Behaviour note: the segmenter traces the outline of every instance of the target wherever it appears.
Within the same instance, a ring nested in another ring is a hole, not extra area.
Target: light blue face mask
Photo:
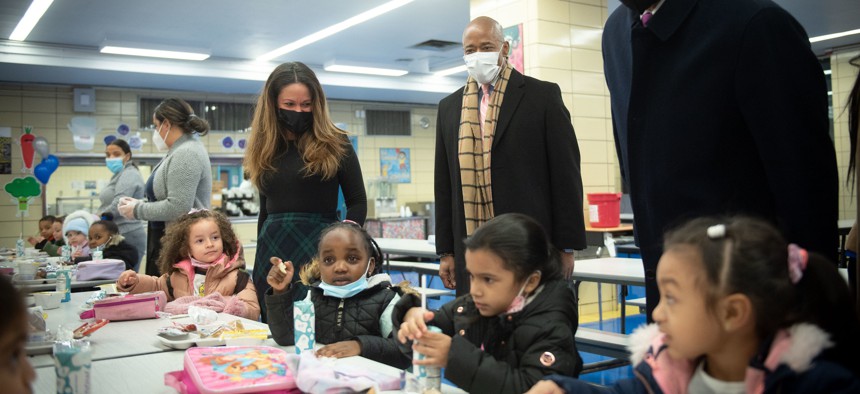
[[[124,168],[123,159],[120,157],[116,158],[106,158],[105,160],[107,168],[113,173],[115,174],[121,171]]]
[[[329,296],[343,299],[350,298],[368,288],[368,280],[367,275],[370,265],[370,261],[368,260],[366,271],[359,279],[351,283],[345,285],[339,286],[328,284],[323,281],[322,280],[319,286],[323,291],[325,296]]]

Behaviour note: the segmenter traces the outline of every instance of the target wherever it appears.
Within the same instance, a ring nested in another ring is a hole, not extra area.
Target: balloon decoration
[[[44,158],[49,155],[49,145],[47,140],[43,137],[39,136],[34,138],[32,143],[34,150],[38,153],[40,157]]]
[[[35,167],[34,172],[35,177],[43,184],[47,184],[51,176],[59,166],[59,161],[57,157],[53,155],[49,155],[43,159],[40,164]]]
[[[24,165],[22,172],[29,172],[33,168],[34,146],[34,141],[36,137],[32,133],[32,126],[25,126],[24,133],[20,138],[20,145],[22,150],[22,154]]]
[[[29,208],[30,200],[34,197],[41,196],[41,188],[34,178],[30,176],[20,178],[15,178],[4,186],[4,190],[13,197],[13,201],[17,203],[18,211],[17,209],[16,217],[29,216]]]

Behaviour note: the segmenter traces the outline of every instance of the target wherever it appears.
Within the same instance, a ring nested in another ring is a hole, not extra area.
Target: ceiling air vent
[[[417,44],[412,46],[411,48],[418,49],[429,50],[441,52],[449,50],[455,48],[459,48],[463,44],[455,42],[440,40],[432,39]]]

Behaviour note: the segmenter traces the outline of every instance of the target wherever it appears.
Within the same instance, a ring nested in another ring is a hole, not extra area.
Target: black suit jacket
[[[837,243],[838,185],[834,146],[829,134],[828,105],[824,75],[803,29],[791,15],[769,0],[667,0],[644,28],[635,12],[623,6],[615,10],[606,23],[603,40],[604,69],[611,97],[614,134],[624,179],[628,183],[635,216],[636,237],[646,264],[646,279],[653,279],[653,271],[662,252],[663,232],[691,218],[707,215],[745,214],[763,218],[778,226],[788,240],[835,260]],[[660,297],[648,291],[649,308]]]
[[[585,247],[585,241],[579,149],[568,111],[564,105],[558,85],[525,76],[513,69],[502,103],[492,148],[491,170],[494,210],[495,215],[514,212],[526,214],[540,222],[555,246],[560,249],[581,249]],[[466,236],[458,152],[458,138],[463,92],[462,87],[441,101],[438,108],[435,171],[436,233],[436,248],[439,253],[454,253],[457,264],[457,293],[462,294],[468,292],[468,277],[465,273],[463,240]]]

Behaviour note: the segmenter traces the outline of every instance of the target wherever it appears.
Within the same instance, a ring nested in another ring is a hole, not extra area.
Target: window
[[[244,130],[250,127],[254,109],[254,105],[246,103],[240,103],[186,100],[191,106],[197,115],[203,117],[209,122],[210,130],[215,131],[235,131]],[[152,118],[155,109],[163,100],[163,98],[140,98],[140,128],[148,128],[153,125]]]

